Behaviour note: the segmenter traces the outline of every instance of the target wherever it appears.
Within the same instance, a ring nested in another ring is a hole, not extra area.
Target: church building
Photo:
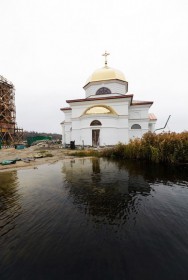
[[[152,101],[137,101],[133,99],[133,94],[128,94],[128,83],[123,73],[120,71],[109,67],[107,63],[107,56],[110,54],[106,52],[102,55],[105,57],[105,66],[93,72],[86,82],[83,88],[85,91],[85,98],[80,99],[66,100],[68,107],[61,108],[64,114],[64,121],[61,123],[62,127],[62,142],[64,146],[68,145],[71,141],[75,141],[75,146],[88,146],[99,147],[115,145],[119,142],[126,144],[132,139],[137,138],[141,138],[143,134],[149,131],[154,132],[156,121],[157,120],[154,114],[149,113],[149,110],[153,103]]]

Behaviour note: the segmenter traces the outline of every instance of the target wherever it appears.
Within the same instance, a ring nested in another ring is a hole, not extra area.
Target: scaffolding
[[[0,141],[2,145],[13,145],[19,143],[23,141],[23,129],[18,128],[16,124],[16,117],[15,96],[15,90],[14,85],[2,76],[0,74]]]

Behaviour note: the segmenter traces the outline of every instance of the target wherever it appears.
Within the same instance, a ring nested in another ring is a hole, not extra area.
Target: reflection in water
[[[17,191],[18,181],[17,175],[17,171],[12,171],[14,172],[4,172],[0,174],[0,236],[2,236],[13,229],[15,226],[15,218],[20,215],[20,210],[21,208],[19,202],[19,197],[20,197]]]
[[[188,202],[187,174],[184,169],[174,169],[156,165],[150,165],[134,162],[109,161],[102,159],[72,159],[48,165],[42,165],[37,169],[20,170],[16,172],[0,173],[0,279],[18,280],[23,279],[31,280],[35,279],[56,280],[62,279],[81,280],[101,280],[105,279],[130,280],[150,279],[155,280],[166,280],[187,279],[188,255],[188,241],[187,237],[188,219]]]
[[[184,165],[185,166],[170,166],[166,165],[154,164],[150,163],[150,164],[140,161],[127,160],[125,161],[118,160],[120,161],[114,161],[118,167],[119,169],[123,169],[128,170],[128,171],[132,176],[136,175],[137,176],[138,174],[142,176],[147,182],[152,183],[159,183],[159,182],[165,185],[169,185],[173,184],[173,183],[182,185],[182,184],[186,186],[187,185],[188,177],[188,167]]]
[[[98,158],[93,158],[92,161],[92,169],[94,174],[96,174],[100,173],[100,162]]]
[[[74,203],[78,205],[81,210],[91,217],[95,223],[106,223],[119,225],[125,223],[126,219],[131,214],[139,212],[139,205],[143,198],[150,194],[150,185],[144,180],[143,176],[136,174],[132,175],[126,168],[120,168],[116,162],[111,162],[103,159],[95,158],[91,159],[83,159],[79,161],[75,161],[73,165],[66,161],[63,166],[63,171],[66,176],[67,187],[69,190],[71,195],[74,199]]]
[[[96,184],[100,182],[101,180],[101,175],[100,166],[100,162],[98,158],[93,158],[92,161],[92,170],[91,179],[94,185],[95,184]]]

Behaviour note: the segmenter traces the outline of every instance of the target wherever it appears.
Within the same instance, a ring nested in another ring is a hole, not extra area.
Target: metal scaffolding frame
[[[3,145],[13,145],[15,144],[23,141],[23,129],[18,128],[16,124],[16,117],[15,96],[15,90],[14,85],[2,76],[0,74],[0,141],[1,141]]]

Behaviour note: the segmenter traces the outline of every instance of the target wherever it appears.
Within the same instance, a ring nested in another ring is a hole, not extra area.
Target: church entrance
[[[99,142],[100,130],[98,129],[94,129],[96,130],[92,130],[92,146],[95,147],[99,146],[100,143]]]

